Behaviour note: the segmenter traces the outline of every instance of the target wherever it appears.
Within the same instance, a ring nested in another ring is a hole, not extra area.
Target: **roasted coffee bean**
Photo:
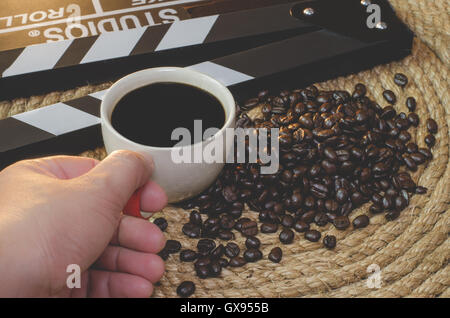
[[[195,293],[196,286],[195,285],[192,281],[183,281],[177,288],[177,295],[184,298],[188,297]]]
[[[229,266],[232,267],[241,267],[247,264],[246,260],[242,257],[238,256],[235,257],[231,258],[229,262]]]
[[[240,250],[239,246],[235,243],[228,243],[225,247],[225,248],[224,252],[227,257],[232,258],[233,258],[239,255],[240,251]]]
[[[209,257],[201,256],[194,264],[194,268],[196,269],[200,267],[208,267],[211,262],[211,259]]]
[[[232,203],[238,200],[237,192],[235,188],[236,187],[230,186],[226,186],[228,187],[224,187],[222,193],[223,197],[227,202]]]
[[[249,110],[255,107],[259,104],[259,98],[248,99],[242,106],[242,109],[245,110]]]
[[[219,260],[217,259],[213,260],[212,260],[208,267],[208,273],[210,277],[216,277],[220,276],[222,269],[222,267]]]
[[[197,266],[196,268],[195,266],[196,274],[199,278],[204,279],[208,278],[209,274],[209,267],[207,266]]]
[[[309,224],[304,222],[300,220],[299,220],[295,222],[294,227],[295,231],[299,232],[300,233],[306,232],[310,228]]]
[[[303,201],[303,197],[302,197],[301,193],[295,193],[291,196],[290,200],[291,199],[290,205],[293,207],[300,207]]]
[[[369,116],[368,112],[362,109],[363,110],[358,110],[355,115],[355,117],[356,121],[360,124],[364,124],[369,118]]]
[[[319,140],[325,140],[333,136],[334,136],[335,132],[331,129],[324,129],[317,131],[313,131],[313,135]]]
[[[169,253],[164,249],[160,251],[157,255],[161,257],[161,259],[165,261],[169,258],[170,254],[171,253]]]
[[[182,232],[187,236],[191,238],[199,238],[201,235],[201,228],[191,223],[186,223],[182,228]]]
[[[438,130],[438,126],[435,120],[428,118],[426,122],[427,129],[430,134],[436,134]]]
[[[281,225],[288,228],[294,227],[293,226],[295,222],[294,218],[290,215],[286,215],[282,217],[281,221]]]
[[[411,136],[409,132],[405,131],[401,131],[398,136],[399,140],[404,143],[406,144],[411,138]]]
[[[398,112],[392,107],[398,99],[392,91],[386,90],[383,95],[390,105],[383,108],[368,97],[367,88],[359,82],[351,94],[345,91],[320,91],[315,87],[291,90],[282,90],[278,96],[272,96],[266,91],[238,106],[237,126],[247,128],[279,128],[280,162],[279,170],[272,174],[260,174],[261,163],[247,163],[226,165],[216,182],[203,193],[183,206],[188,209],[196,208],[209,217],[204,223],[198,211],[191,212],[190,223],[183,225],[183,232],[190,237],[234,239],[233,231],[237,230],[247,237],[246,244],[247,251],[239,259],[239,248],[236,244],[237,253],[228,246],[223,248],[226,255],[233,260],[234,266],[240,266],[255,259],[255,250],[260,248],[261,243],[255,236],[258,232],[258,225],[262,233],[275,233],[281,224],[280,240],[289,242],[295,238],[292,230],[304,233],[306,238],[313,241],[320,241],[320,233],[309,228],[312,222],[321,227],[331,221],[338,230],[348,229],[351,223],[348,216],[352,211],[367,202],[372,201],[369,210],[372,214],[385,213],[386,219],[395,219],[409,203],[411,195],[425,193],[426,189],[416,185],[408,171],[414,171],[433,157],[429,148],[419,148],[408,131],[411,126],[418,127],[420,120],[415,111],[416,101],[410,96],[406,103],[410,113]],[[214,276],[222,266],[220,246],[215,249],[197,253],[201,256],[207,255],[208,260],[197,260],[195,267],[199,276]],[[430,148],[436,143],[434,135],[438,129],[434,121],[428,120],[426,124],[429,133],[425,142]],[[258,214],[258,222],[242,217],[245,204]],[[261,106],[262,118],[251,119],[245,111],[259,105]],[[353,219],[353,228],[365,227],[369,222],[367,215]],[[395,84],[401,87],[407,85],[408,79],[398,72],[394,77]],[[328,236],[323,239],[323,246],[330,248],[335,245],[335,238]],[[210,268],[213,260],[217,263],[217,271],[204,273],[204,267]],[[254,151],[247,145],[246,154]],[[169,254],[163,250],[161,254],[167,258]],[[268,147],[268,153],[274,150]]]
[[[305,209],[312,209],[314,208],[316,204],[316,200],[311,196],[309,196],[305,198],[304,202],[303,206],[304,204]],[[305,184],[304,187],[305,188],[307,188]]]
[[[321,233],[319,231],[315,230],[309,230],[305,232],[305,238],[308,240],[312,242],[316,242],[320,240],[321,236]]]
[[[357,99],[365,96],[366,94],[366,86],[364,84],[360,83],[359,83],[355,85],[355,89],[352,95],[353,98]]]
[[[386,90],[383,92],[383,96],[386,101],[391,104],[395,104],[397,100],[395,94],[390,90]]]
[[[425,163],[427,159],[424,155],[418,152],[415,152],[410,154],[410,158],[414,160],[415,163],[419,165]]]
[[[197,249],[199,253],[203,255],[207,255],[216,247],[216,243],[213,240],[209,239],[200,239],[197,244]]]
[[[195,251],[188,249],[184,250],[183,249],[180,253],[180,261],[185,262],[191,262],[195,261],[198,257],[198,255]]]
[[[280,247],[274,247],[270,252],[268,256],[269,260],[275,263],[279,263],[282,259],[282,255],[283,255],[282,251]]]
[[[334,249],[336,245],[336,237],[332,235],[326,235],[323,240],[323,242],[324,246],[328,249]]]
[[[250,249],[251,248],[257,249],[259,248],[261,244],[260,240],[256,237],[248,237],[245,243],[246,247]]]
[[[221,244],[218,246],[213,250],[212,250],[210,254],[211,258],[213,258],[218,259],[222,257],[225,251],[225,249],[223,245]]]
[[[352,202],[346,202],[341,208],[340,214],[344,216],[345,216],[349,215],[352,210],[353,206]]]
[[[389,189],[390,185],[391,186],[390,182],[386,181],[388,180],[383,179],[381,181],[380,179],[380,184],[382,189],[385,190]]]
[[[364,199],[363,195],[359,192],[353,192],[351,196],[351,200],[354,205],[357,206],[361,205],[364,201]]]
[[[389,169],[388,165],[387,164],[383,162],[378,162],[380,163],[376,163],[373,167],[372,170],[374,174],[382,174],[388,171]]]
[[[397,175],[393,178],[393,184],[398,186],[397,187],[400,189],[405,189],[411,191],[414,189],[415,189],[416,185],[413,180],[412,180],[410,175],[405,173],[402,173]]]
[[[161,217],[156,219],[152,222],[160,228],[160,230],[164,232],[167,228],[168,227],[168,223],[167,220]]]
[[[329,199],[325,201],[324,206],[327,212],[332,212],[334,213],[338,211],[339,207],[339,205],[337,201],[332,199]],[[323,221],[322,224],[324,221],[324,219],[322,215],[321,217]],[[317,219],[316,220],[315,218],[315,220],[317,224]],[[316,219],[317,217],[317,215],[316,214]]]
[[[379,194],[378,193],[374,193],[373,195],[372,193],[371,201],[376,205],[382,205],[382,201],[383,197]]]
[[[220,230],[220,225],[219,218],[215,217],[210,217],[204,222],[203,227],[203,237],[209,237],[214,238]]]
[[[242,229],[242,225],[247,222],[251,221],[251,219],[247,218],[242,218],[238,220],[235,224],[234,229],[240,232]]]
[[[234,219],[231,217],[227,215],[222,215],[220,218],[220,225],[222,229],[226,230],[230,230],[234,227],[235,223]]]
[[[306,128],[306,129],[310,130],[314,128],[314,124],[312,119],[311,116],[301,115],[303,116],[300,116],[298,121],[302,128]]]
[[[308,224],[312,223],[314,220],[315,214],[316,216],[316,211],[312,210],[310,210],[306,212],[301,216],[300,220]]]
[[[262,222],[269,221],[269,213],[273,211],[266,210],[262,210],[264,211],[259,212],[258,219]]]
[[[314,218],[314,221],[316,225],[321,227],[326,225],[328,222],[328,218],[326,214],[322,212],[320,212],[316,214]],[[329,201],[328,199],[327,201]]]
[[[165,250],[170,254],[178,253],[179,252],[181,248],[181,244],[179,241],[175,240],[167,240],[165,245],[164,250]]]
[[[300,102],[296,104],[294,108],[294,112],[295,112],[297,116],[300,116],[307,112],[306,105],[304,103]]]
[[[250,248],[246,250],[243,255],[245,260],[248,262],[256,262],[262,259],[263,255],[261,251],[255,248]]]
[[[394,220],[400,215],[400,212],[396,210],[391,210],[393,211],[390,211],[385,214],[385,218],[389,221],[393,221]]]
[[[427,146],[431,148],[435,145],[436,140],[434,136],[430,134],[428,134],[429,135],[425,136],[425,139],[424,140]]]
[[[415,113],[411,113],[409,114],[408,115],[408,120],[409,122],[412,126],[417,127],[419,124],[419,116]]]
[[[284,213],[285,209],[284,210],[284,205],[281,203],[275,203],[273,206],[273,212],[278,215],[280,215]]]
[[[396,121],[396,127],[401,130],[409,129],[410,123],[405,115],[405,118],[398,118]]]
[[[326,103],[322,103],[322,104],[319,108],[319,112],[323,113],[327,113],[331,110],[332,106],[332,104],[328,102],[324,102]]]
[[[408,155],[404,154],[403,157],[403,159],[405,163],[409,170],[413,171],[417,171],[417,167],[416,160],[415,161],[412,155]],[[414,157],[419,160],[423,160],[417,156]]]
[[[333,222],[334,226],[339,230],[343,230],[347,229],[350,225],[350,222],[348,217],[346,216],[339,216],[335,218]]]
[[[321,166],[325,172],[326,173],[330,175],[336,173],[337,169],[337,166],[333,163],[327,160],[323,160],[321,163]]]
[[[407,191],[403,189],[403,191],[402,189],[399,193],[401,197],[402,196],[406,203],[407,206],[409,203],[409,195]]]
[[[290,244],[293,242],[294,236],[295,236],[293,231],[289,229],[285,229],[280,233],[279,238],[280,242],[284,244]]]
[[[240,217],[241,217],[244,206],[243,203],[239,202],[235,202],[233,203],[232,204],[229,213],[229,214],[232,218],[237,219]]]
[[[202,224],[202,219],[201,215],[197,210],[196,212],[195,210],[190,213],[190,220],[189,222],[194,225],[201,226]]]
[[[258,226],[256,222],[254,221],[248,221],[242,224],[241,233],[246,236],[253,236],[257,235],[258,231]]]
[[[387,195],[383,197],[382,202],[382,207],[385,209],[389,209],[393,207],[393,201],[391,196],[387,196]]]
[[[421,186],[417,186],[415,190],[415,193],[418,194],[423,194],[427,193],[427,188]]]
[[[352,223],[354,228],[363,228],[369,225],[370,221],[369,217],[365,215],[360,215],[354,219]]]
[[[407,152],[411,154],[419,152],[418,151],[418,146],[414,143],[408,143],[406,146],[406,148]],[[422,156],[426,159],[425,156],[424,156],[420,154]]]
[[[341,188],[337,190],[336,195],[336,200],[341,204],[347,201],[348,199],[348,192],[345,188]],[[370,171],[368,168],[368,172],[363,172],[366,173],[364,174],[369,173],[369,177],[370,176]],[[366,178],[363,179],[368,179],[368,177]],[[364,169],[362,170],[364,171]]]
[[[383,212],[383,208],[379,205],[374,204],[370,206],[369,211],[370,212],[373,214],[378,214]]]
[[[419,148],[418,150],[418,154],[419,153],[423,155],[429,160],[433,158],[433,156],[430,150],[426,148]]]
[[[407,202],[402,196],[399,196],[395,198],[395,209],[400,212],[401,211],[406,207],[408,203]]]
[[[233,232],[229,231],[219,231],[218,236],[219,239],[227,241],[232,240],[236,237],[235,236]]]
[[[314,183],[310,185],[312,186],[311,187],[310,191],[315,197],[325,199],[328,195],[328,188],[324,185],[320,183]]]
[[[397,196],[398,192],[397,190],[393,188],[390,188],[385,191],[385,195],[386,197],[390,197],[392,198],[396,196]]]
[[[336,152],[330,147],[326,147],[324,150],[324,154],[330,162],[336,162],[338,159]]]
[[[295,142],[300,143],[307,140],[311,139],[312,133],[307,129],[303,128],[299,128],[295,130],[292,135]]]
[[[380,117],[383,119],[387,120],[393,118],[396,114],[396,112],[392,106],[386,106],[385,108],[384,106],[382,113]]]
[[[264,223],[262,224],[261,225],[261,232],[264,233],[273,233],[277,232],[278,228],[278,224],[274,223]]]
[[[277,213],[273,211],[269,211],[267,215],[266,223],[272,223],[276,224],[280,223],[280,217]]]
[[[414,112],[416,108],[416,101],[414,97],[408,97],[406,100],[406,105],[410,112]]]
[[[401,112],[398,114],[398,118],[401,119],[406,119],[407,117],[405,113],[403,112]]]
[[[407,76],[401,73],[396,73],[394,77],[394,83],[399,86],[403,88],[404,87],[408,84],[408,80]]]

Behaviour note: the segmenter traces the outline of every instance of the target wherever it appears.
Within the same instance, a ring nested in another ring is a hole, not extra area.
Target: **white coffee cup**
[[[216,133],[215,138],[223,138],[223,153],[226,154],[232,144],[225,132],[225,128],[235,128],[235,101],[230,91],[223,84],[207,75],[190,69],[174,67],[161,67],[140,71],[129,75],[116,82],[107,92],[102,102],[100,111],[102,132],[105,146],[108,153],[118,150],[129,150],[151,155],[155,164],[155,168],[152,179],[164,189],[168,197],[170,203],[178,202],[195,196],[200,193],[213,183],[223,168],[224,162],[204,163],[175,163],[172,159],[172,152],[175,148],[153,147],[140,144],[126,138],[117,132],[110,123],[113,111],[118,102],[127,94],[141,87],[158,82],[187,84],[201,89],[215,96],[225,109],[225,125]],[[211,138],[202,142],[189,145],[191,152],[198,151],[212,140]],[[157,113],[157,107],[162,105],[151,105],[151,95],[148,102],[141,107],[155,107],[155,116]],[[187,100],[186,105],[193,107]]]

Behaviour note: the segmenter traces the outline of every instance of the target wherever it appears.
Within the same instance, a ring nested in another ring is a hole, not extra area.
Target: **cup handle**
[[[131,196],[131,197],[124,208],[123,211],[124,214],[127,215],[140,218],[144,218],[141,214],[140,204],[143,187],[139,189]]]

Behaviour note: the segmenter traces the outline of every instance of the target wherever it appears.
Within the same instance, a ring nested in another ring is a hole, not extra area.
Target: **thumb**
[[[154,167],[153,161],[150,156],[143,155],[135,152],[124,150],[120,150],[112,153],[86,174],[80,177],[81,181],[85,181],[88,185],[91,193],[101,199],[106,201],[114,211],[121,211],[134,192],[148,182]]]

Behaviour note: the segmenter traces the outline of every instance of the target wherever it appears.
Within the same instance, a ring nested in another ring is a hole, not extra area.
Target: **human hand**
[[[148,180],[153,169],[153,162],[136,153],[127,151],[117,151],[101,162],[87,158],[59,156],[19,162],[0,172],[0,297],[44,297],[51,296],[74,297],[149,297],[153,291],[153,283],[159,281],[164,271],[164,264],[161,258],[155,254],[164,247],[165,239],[158,227],[145,220],[122,215],[121,211],[136,189],[142,187],[141,208],[147,212],[155,212],[167,205],[167,197],[158,185]],[[66,271],[68,264],[79,264],[82,273],[80,289],[67,289],[66,280],[69,275]]]

